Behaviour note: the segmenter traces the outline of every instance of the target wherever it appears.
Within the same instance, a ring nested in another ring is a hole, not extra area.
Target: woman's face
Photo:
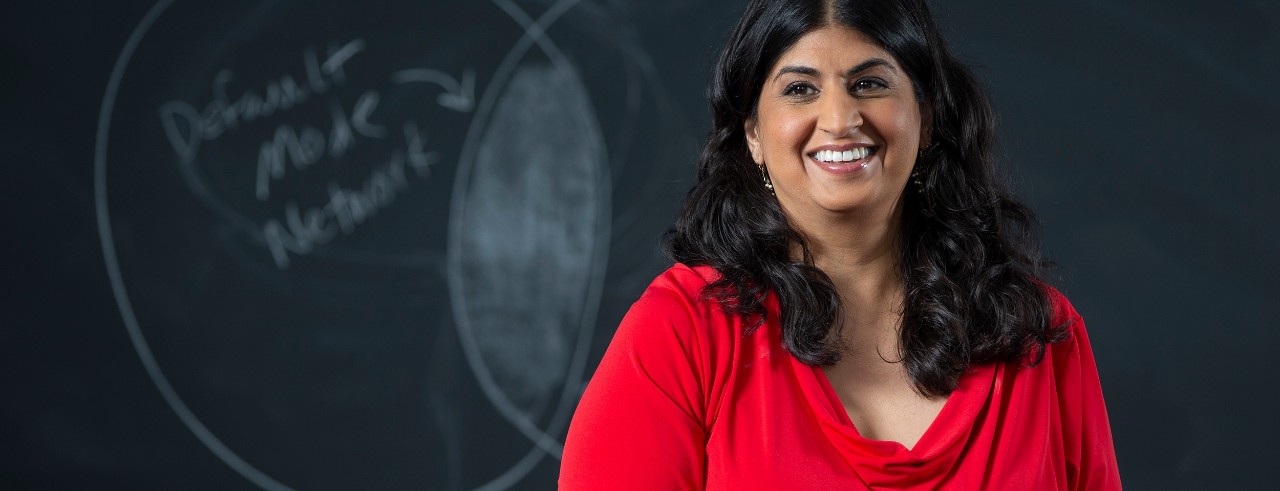
[[[749,148],[755,163],[766,165],[778,200],[788,215],[805,223],[824,215],[862,213],[885,216],[896,207],[912,171],[922,136],[928,134],[911,82],[895,58],[859,32],[846,27],[828,26],[806,34],[781,56],[768,73],[761,90],[756,117],[744,123]]]

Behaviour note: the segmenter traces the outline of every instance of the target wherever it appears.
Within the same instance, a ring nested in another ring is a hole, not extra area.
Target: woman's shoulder
[[[1048,301],[1050,312],[1051,325],[1058,326],[1082,324],[1082,318],[1065,294],[1053,286],[1046,283],[1039,283]]]
[[[655,278],[649,288],[657,286],[675,289],[679,291],[692,291],[700,296],[702,290],[705,286],[718,280],[721,276],[713,267],[706,265],[696,265],[692,266],[677,262],[673,264]]]
[[[703,295],[702,290],[720,276],[710,267],[675,264],[657,276],[631,307],[616,330],[601,366],[627,366],[635,368],[653,383],[664,388],[664,393],[677,395],[694,419],[706,425],[713,419],[711,408],[716,407],[727,377],[731,376],[733,361],[741,347],[740,322],[723,312],[715,300]]]
[[[1050,326],[1064,329],[1065,337],[1058,342],[1049,344],[1046,348],[1048,357],[1053,360],[1051,364],[1061,367],[1061,365],[1078,363],[1081,356],[1085,356],[1092,362],[1091,346],[1083,318],[1064,293],[1051,285],[1041,284],[1048,301],[1050,312]]]
[[[719,272],[709,266],[691,266],[677,262],[655,277],[631,307],[620,329],[631,328],[631,335],[647,338],[656,336],[664,338],[673,337],[687,341],[699,340],[698,344],[705,344],[714,338],[733,334],[732,317],[725,314],[716,300],[705,294],[705,288],[720,278]],[[686,341],[682,345],[689,346]]]
[[[705,294],[706,287],[720,278],[719,274],[713,267],[702,265],[692,266],[676,262],[653,279],[641,295],[635,304],[640,305],[656,303],[661,304],[677,303],[687,308],[692,312],[700,312],[716,306],[716,302]]]

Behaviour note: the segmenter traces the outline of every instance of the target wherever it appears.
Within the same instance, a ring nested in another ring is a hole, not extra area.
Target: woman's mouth
[[[849,174],[858,172],[869,166],[870,158],[878,147],[861,146],[846,150],[819,150],[808,155],[818,166],[830,172],[837,174]]]

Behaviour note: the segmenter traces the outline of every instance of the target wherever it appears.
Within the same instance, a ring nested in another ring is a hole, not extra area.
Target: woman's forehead
[[[892,55],[869,37],[857,30],[843,26],[825,26],[806,33],[779,57],[770,71],[771,76],[788,66],[803,66],[825,71],[829,69],[844,71],[870,60],[881,59],[888,61],[891,67],[896,67],[897,62]]]

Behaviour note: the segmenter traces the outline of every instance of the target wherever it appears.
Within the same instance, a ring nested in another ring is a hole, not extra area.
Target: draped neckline
[[[992,364],[970,367],[961,377],[958,385],[927,429],[911,449],[896,441],[870,439],[861,435],[849,417],[844,406],[822,368],[805,364],[794,357],[790,357],[796,379],[829,443],[841,451],[852,469],[865,481],[895,481],[899,479],[914,479],[922,476],[948,472],[957,465],[964,452],[965,444],[979,417],[988,410],[993,394],[999,392],[997,385],[1001,377],[997,376],[1003,364]]]

